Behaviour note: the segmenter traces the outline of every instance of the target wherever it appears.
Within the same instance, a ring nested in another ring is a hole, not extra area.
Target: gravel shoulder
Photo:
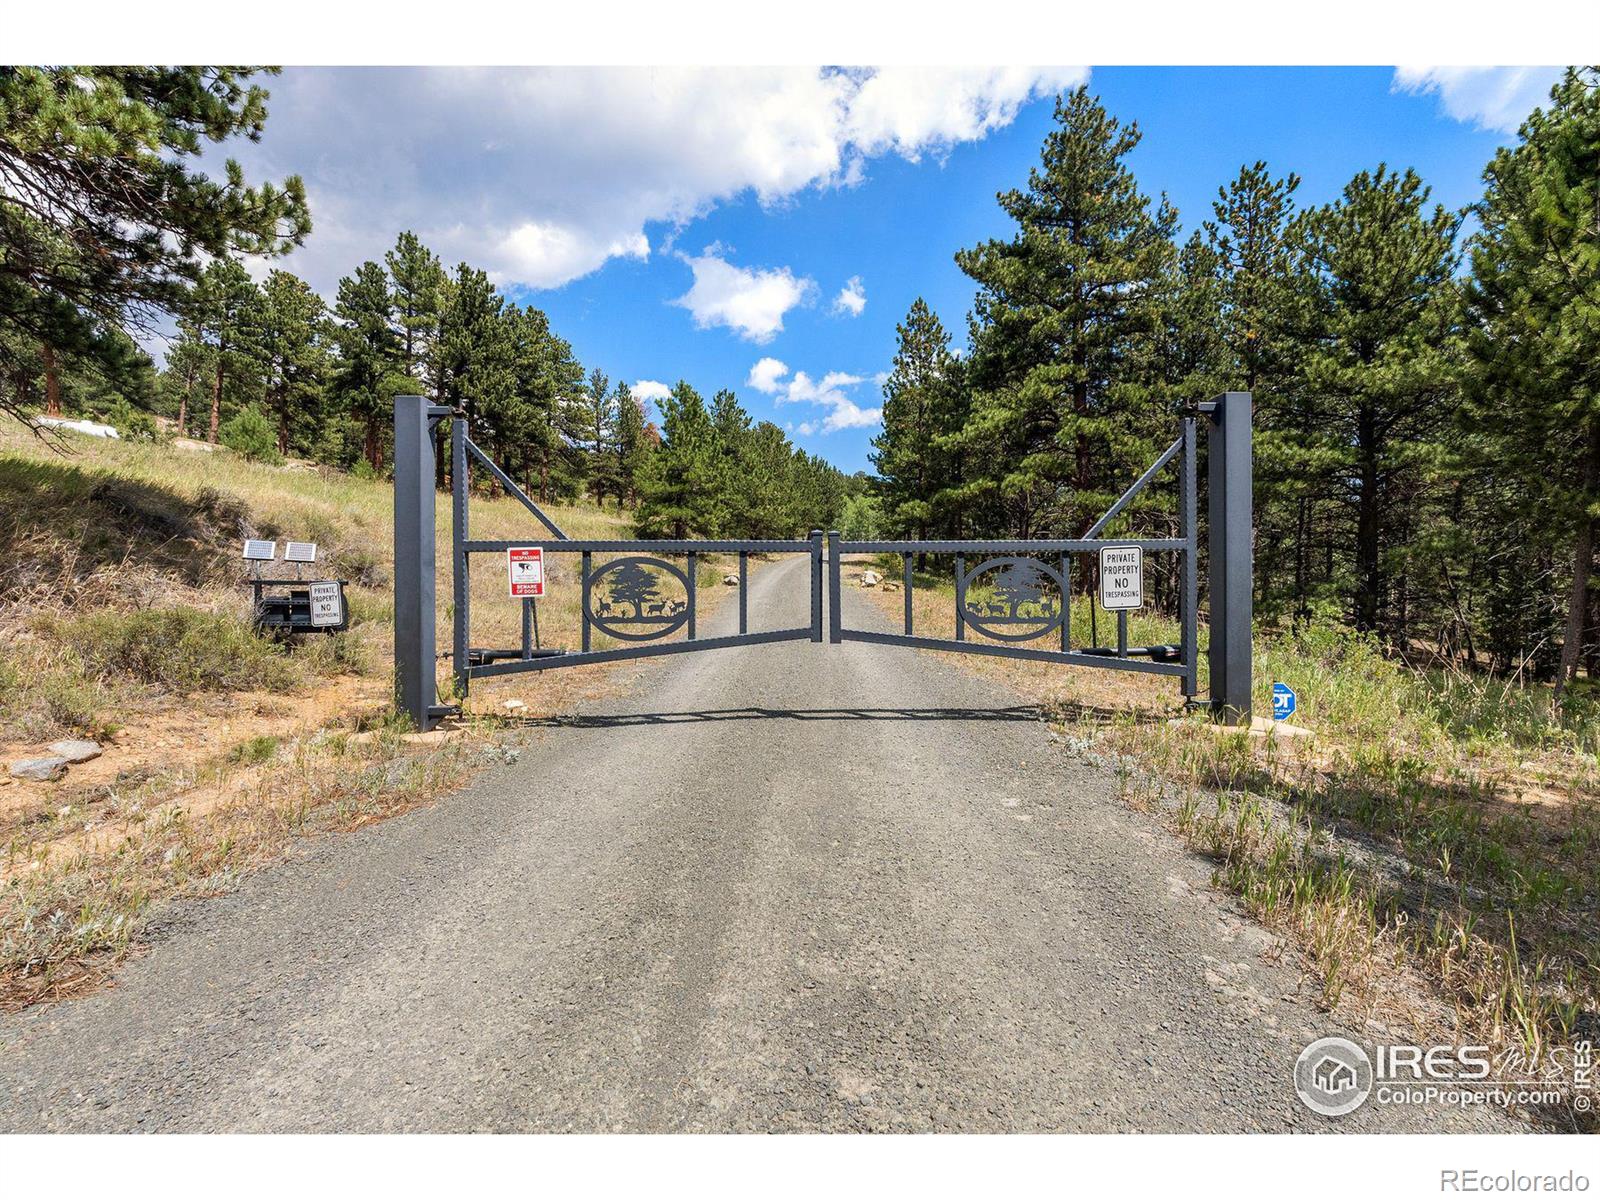
[[[1293,1059],[1315,1037],[1347,1031],[1313,1006],[1290,953],[1208,888],[1209,867],[1117,800],[1110,774],[1069,759],[1018,698],[930,656],[890,647],[796,643],[687,655],[644,665],[632,695],[590,703],[570,723],[531,731],[522,756],[430,807],[316,846],[300,859],[259,873],[227,897],[173,905],[149,952],[127,966],[116,987],[77,1001],[0,1018],[0,1131],[158,1131],[1511,1131],[1525,1127],[1495,1113],[1366,1108],[1335,1122],[1304,1111],[1291,1089]],[[805,623],[807,568],[799,559],[765,569],[752,580],[752,627]],[[883,623],[872,604],[846,592],[848,621]],[[708,637],[736,619],[731,604],[705,625]]]

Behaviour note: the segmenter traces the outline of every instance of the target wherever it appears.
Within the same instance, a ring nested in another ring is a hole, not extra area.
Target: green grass
[[[156,444],[64,437],[61,450],[0,418],[0,739],[42,740],[68,732],[93,732],[113,712],[126,714],[147,699],[248,689],[292,690],[329,675],[385,670],[392,627],[392,490],[388,482],[321,469],[253,463],[227,450],[205,453]],[[319,547],[318,575],[345,579],[351,626],[348,632],[281,643],[256,637],[249,628],[247,574],[238,546],[245,536],[316,541]],[[474,644],[507,644],[517,636],[519,611],[504,601],[503,562],[486,554],[473,562]],[[473,496],[472,531],[478,537],[548,539],[520,505],[503,497]],[[632,515],[585,504],[548,506],[552,517],[574,537],[627,537]],[[450,644],[449,497],[438,497],[438,644]],[[540,612],[545,637],[572,641],[577,621],[576,588],[567,579]]]
[[[177,606],[159,609],[93,613],[67,617],[43,616],[36,623],[36,629],[74,654],[90,680],[125,680],[158,687],[171,694],[259,689],[287,692],[305,680],[304,667],[291,656],[287,646],[255,635],[248,623],[236,616]]]

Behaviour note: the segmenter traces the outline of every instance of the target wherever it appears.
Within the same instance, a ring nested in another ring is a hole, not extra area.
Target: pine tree
[[[574,356],[570,344],[552,332],[546,314],[536,308],[507,307],[512,350],[512,386],[518,405],[515,429],[507,430],[507,440],[517,447],[529,491],[542,501],[578,496],[583,482],[582,440],[586,403],[583,369]]]
[[[1301,180],[1293,173],[1275,178],[1266,162],[1256,161],[1218,192],[1211,219],[1203,223],[1205,246],[1215,259],[1215,306],[1215,332],[1220,343],[1216,377],[1191,390],[1191,398],[1226,390],[1247,390],[1253,395],[1257,492],[1255,545],[1258,605],[1269,614],[1288,604],[1299,618],[1308,614],[1313,597],[1314,534],[1320,512],[1335,501],[1327,492],[1328,471],[1316,452],[1315,419],[1298,376],[1302,351],[1315,334],[1308,317],[1312,292],[1296,269],[1294,240],[1295,194]]]
[[[1565,557],[1567,582],[1556,685],[1557,705],[1580,662],[1600,531],[1600,214],[1600,73],[1570,68],[1553,90],[1548,105],[1534,113],[1521,127],[1519,145],[1499,150],[1485,172],[1486,194],[1476,210],[1482,228],[1472,240],[1469,424],[1485,441],[1480,463],[1504,483],[1505,515],[1533,539]],[[1527,539],[1505,543],[1506,551],[1529,552]]]
[[[1080,532],[1147,463],[1163,429],[1155,390],[1163,279],[1171,267],[1176,211],[1163,200],[1153,208],[1124,161],[1141,139],[1136,125],[1123,126],[1081,87],[1056,101],[1055,122],[1025,189],[1001,193],[998,202],[1019,228],[1010,240],[992,240],[957,255],[957,264],[980,285],[972,322],[970,379],[974,414],[962,439],[975,467],[975,500],[987,509],[987,523],[1023,536],[1052,531]]]
[[[722,467],[716,430],[702,396],[682,380],[662,402],[662,440],[640,485],[641,497],[635,519],[639,537],[679,539],[692,536],[715,536],[725,518],[717,486]]]
[[[226,162],[221,182],[187,168],[208,143],[222,143],[235,136],[259,139],[266,120],[267,91],[250,81],[258,69],[229,67],[9,67],[0,67],[0,253],[0,329],[17,336],[0,339],[0,357],[28,345],[48,347],[50,354],[102,357],[108,370],[117,370],[120,351],[111,335],[127,326],[148,327],[155,314],[178,312],[208,259],[281,254],[303,241],[311,227],[299,178],[250,188],[235,162]]]
[[[873,440],[872,461],[877,470],[884,524],[898,535],[926,539],[938,532],[954,532],[949,510],[957,506],[945,502],[958,480],[950,446],[951,436],[959,431],[963,422],[958,364],[949,347],[949,335],[925,301],[919,297],[897,329],[898,345],[890,373],[883,386],[883,429]]]
[[[391,321],[392,311],[387,277],[381,265],[368,260],[351,276],[340,280],[335,313],[338,323],[335,336],[339,350],[339,362],[333,376],[332,391],[339,408],[363,429],[362,455],[370,470],[381,471],[385,460],[384,430],[392,409],[392,397],[404,387],[400,347]]]
[[[176,395],[176,425],[178,436],[187,438],[190,417],[204,401],[203,381],[210,376],[212,369],[210,350],[195,322],[186,315],[178,321],[178,336],[165,355],[164,386],[169,395]]]
[[[278,453],[285,456],[293,449],[310,449],[314,425],[320,415],[328,361],[325,340],[326,312],[322,301],[301,279],[285,271],[273,271],[263,286],[256,348],[264,374],[267,404],[276,417],[276,441]]]
[[[656,444],[647,434],[647,425],[643,404],[634,398],[628,385],[618,382],[616,397],[618,470],[619,468],[619,502],[637,504],[640,486]]]
[[[587,470],[588,486],[598,505],[603,507],[607,494],[616,495],[620,509],[622,500],[618,445],[618,429],[619,413],[616,396],[605,373],[596,368],[590,372],[585,393],[586,403],[583,444],[588,460]]]
[[[248,388],[252,394],[240,397],[242,403],[254,398],[252,385],[258,371],[261,295],[242,266],[232,258],[218,258],[208,265],[195,288],[190,304],[195,327],[210,349],[212,373],[207,441],[216,445],[225,392],[230,383],[241,392]]]
[[[1410,531],[1419,519],[1418,497],[1426,472],[1440,450],[1439,436],[1456,396],[1455,346],[1459,323],[1459,294],[1452,278],[1458,261],[1454,243],[1461,216],[1436,205],[1428,211],[1429,190],[1414,172],[1394,173],[1381,165],[1376,172],[1360,172],[1345,188],[1339,200],[1304,214],[1295,224],[1299,243],[1298,271],[1315,286],[1314,339],[1306,349],[1303,371],[1308,405],[1303,461],[1323,464],[1325,490],[1336,497],[1355,527],[1346,542],[1353,550],[1353,573],[1347,591],[1356,626],[1396,641],[1404,636],[1403,590],[1394,585],[1405,576]]]
[[[394,317],[404,373],[420,387],[428,386],[434,343],[438,339],[445,273],[439,259],[410,231],[404,231],[399,236],[395,247],[384,256],[393,285]]]

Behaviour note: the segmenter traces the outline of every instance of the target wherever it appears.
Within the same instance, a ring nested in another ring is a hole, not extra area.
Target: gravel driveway
[[[1313,1007],[1290,954],[1272,962],[1271,938],[1208,889],[1209,867],[1116,798],[1114,779],[1065,755],[1018,699],[931,656],[897,648],[797,642],[639,663],[632,695],[590,705],[571,726],[533,730],[520,758],[433,806],[316,846],[302,858],[254,875],[228,897],[170,905],[149,953],[129,963],[113,989],[0,1019],[0,1131],[223,1131],[1067,1131],[1508,1130],[1522,1127],[1496,1114],[1366,1108],[1335,1122],[1304,1111],[1291,1088],[1291,1065],[1306,1042],[1341,1029]],[[761,570],[752,581],[752,627],[807,622],[807,564],[799,558]],[[871,603],[846,592],[850,623],[882,622]],[[731,603],[704,630],[725,631]]]

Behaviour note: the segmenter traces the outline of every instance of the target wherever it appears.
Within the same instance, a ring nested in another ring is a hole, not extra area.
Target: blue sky
[[[252,171],[305,176],[318,229],[287,264],[330,296],[339,276],[387,247],[400,227],[412,227],[450,262],[462,257],[491,270],[506,293],[545,309],[584,362],[650,392],[682,377],[705,393],[733,386],[751,413],[789,428],[795,442],[849,470],[867,468],[882,374],[893,356],[895,324],[921,294],[962,342],[973,289],[952,261],[957,248],[1010,232],[994,193],[1023,182],[1050,124],[1054,89],[1084,78],[1117,117],[1138,122],[1145,136],[1131,163],[1146,192],[1168,194],[1188,229],[1206,217],[1217,188],[1256,158],[1302,175],[1301,203],[1327,202],[1356,171],[1381,163],[1417,169],[1443,204],[1460,207],[1478,197],[1482,166],[1547,90],[1555,72],[1541,69],[1351,68],[1031,68],[882,72],[698,70],[411,71],[290,68],[276,81],[265,141],[237,153]]]

